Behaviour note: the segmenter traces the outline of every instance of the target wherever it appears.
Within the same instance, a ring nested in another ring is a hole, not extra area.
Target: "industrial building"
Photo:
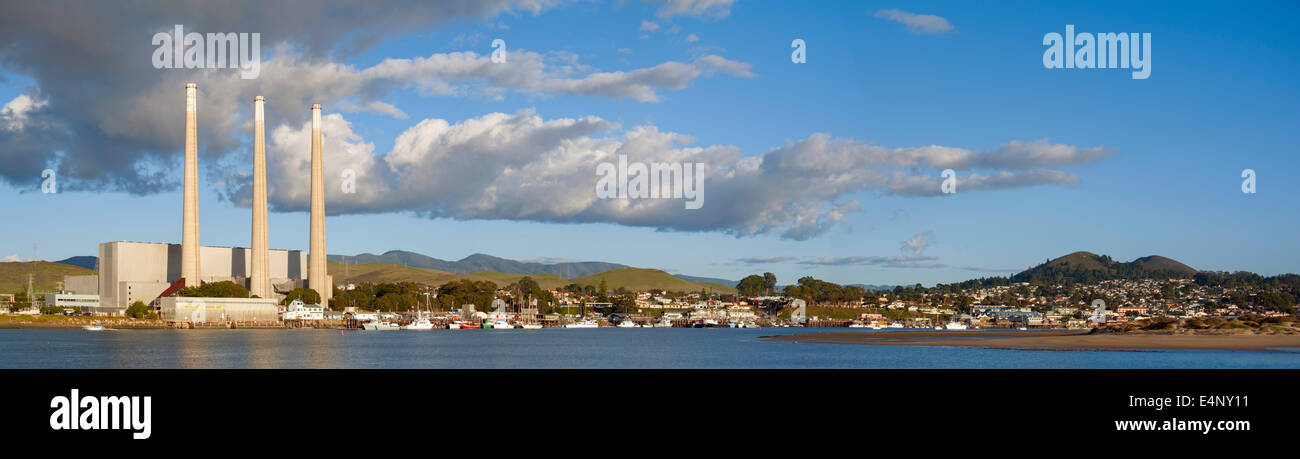
[[[101,308],[100,298],[99,295],[92,295],[68,293],[50,293],[45,295],[45,307],[60,308],[67,310],[76,310],[83,313],[89,313],[97,315],[109,315],[118,314],[121,312],[113,308]]]
[[[161,319],[169,321],[202,323],[209,322],[262,322],[279,320],[279,313],[276,300],[256,298],[210,298],[188,297],[165,297],[160,299],[159,315]]]
[[[136,300],[149,304],[181,278],[181,244],[172,244],[117,241],[101,243],[98,250],[100,269],[98,289],[103,306],[123,310]],[[251,249],[239,247],[219,247],[203,246],[199,252],[202,282],[230,281],[248,287],[251,270]],[[295,287],[300,287],[307,267],[307,253],[297,250],[268,250],[268,277],[275,291],[267,298],[277,300]]]

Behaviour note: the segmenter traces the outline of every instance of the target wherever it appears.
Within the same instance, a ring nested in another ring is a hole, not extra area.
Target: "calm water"
[[[759,336],[829,331],[825,329],[584,329],[360,332],[331,330],[122,330],[95,332],[76,330],[0,330],[0,368],[1300,368],[1300,352],[1262,352],[1183,350],[1148,352],[1081,351],[1027,351],[950,347],[817,344],[760,341]]]

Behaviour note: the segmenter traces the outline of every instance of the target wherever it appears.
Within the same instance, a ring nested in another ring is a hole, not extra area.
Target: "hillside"
[[[515,282],[525,276],[532,277],[542,288],[551,289],[558,288],[568,284],[568,280],[553,274],[523,274],[492,272],[456,273],[433,269],[413,267],[387,263],[378,263],[350,264],[345,269],[344,264],[331,262],[326,264],[328,272],[333,275],[335,284],[370,282],[368,283],[416,282],[435,286],[459,279],[467,279],[475,281],[490,281],[502,286]]]
[[[554,274],[561,277],[570,278],[625,267],[619,264],[593,261],[583,262],[545,263],[523,262],[477,253],[456,261],[448,261],[408,251],[392,250],[380,255],[365,253],[354,256],[346,256],[346,260],[350,264],[384,263],[419,268],[425,268],[454,273],[467,273],[494,272],[516,274]],[[343,262],[345,257],[341,255],[329,255],[328,262]]]
[[[642,291],[652,289],[661,289],[669,291],[694,292],[706,289],[721,293],[735,293],[736,289],[732,286],[720,284],[688,281],[659,270],[627,267],[589,275],[572,279],[572,282],[581,285],[598,286],[603,278],[606,282],[608,291],[612,291],[620,287],[634,291]]]
[[[0,293],[15,293],[25,290],[28,280],[28,274],[35,274],[34,281],[34,287],[37,292],[52,292],[58,288],[65,275],[82,275],[95,274],[92,270],[76,266],[45,261],[36,262],[0,262]]]
[[[1178,261],[1166,257],[1155,255],[1144,257],[1134,260],[1131,264],[1147,271],[1172,271],[1184,273],[1188,275],[1196,274],[1197,270]]]
[[[1114,279],[1171,278],[1185,278],[1197,273],[1195,269],[1170,258],[1155,255],[1138,258],[1131,262],[1118,262],[1105,255],[1099,255],[1089,252],[1079,251],[1049,261],[1012,276],[1010,280],[1018,282],[1054,282],[1068,279],[1078,282],[1091,282]]]

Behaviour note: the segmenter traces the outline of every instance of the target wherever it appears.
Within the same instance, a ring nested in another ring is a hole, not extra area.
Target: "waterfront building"
[[[308,305],[300,300],[294,300],[285,309],[282,316],[282,320],[321,320],[325,319],[325,312],[324,307],[318,304]]]
[[[173,297],[174,296],[160,298],[160,317],[167,321],[197,323],[274,321],[279,319],[279,311],[275,299],[249,298]]]
[[[87,295],[62,292],[58,293],[45,294],[45,303],[46,307],[57,308],[68,310],[76,310],[85,313],[89,313],[97,315],[118,315],[121,311],[114,308],[101,308],[100,298],[99,295]]]

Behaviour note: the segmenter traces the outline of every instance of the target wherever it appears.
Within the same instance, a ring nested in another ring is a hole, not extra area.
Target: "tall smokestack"
[[[185,286],[200,286],[199,232],[197,186],[197,84],[189,82],[186,86],[185,139],[183,206],[181,268],[181,275],[185,280]]]
[[[250,280],[250,293],[261,298],[270,298],[272,294],[270,284],[269,273],[266,165],[265,148],[264,96],[258,95],[254,99],[253,199],[252,204],[252,228]]]
[[[328,300],[332,293],[326,270],[326,245],[324,223],[324,198],[321,119],[321,104],[313,104],[311,108],[312,116],[311,172],[310,237],[308,277],[309,286],[319,294],[321,299],[320,305],[328,309]]]

